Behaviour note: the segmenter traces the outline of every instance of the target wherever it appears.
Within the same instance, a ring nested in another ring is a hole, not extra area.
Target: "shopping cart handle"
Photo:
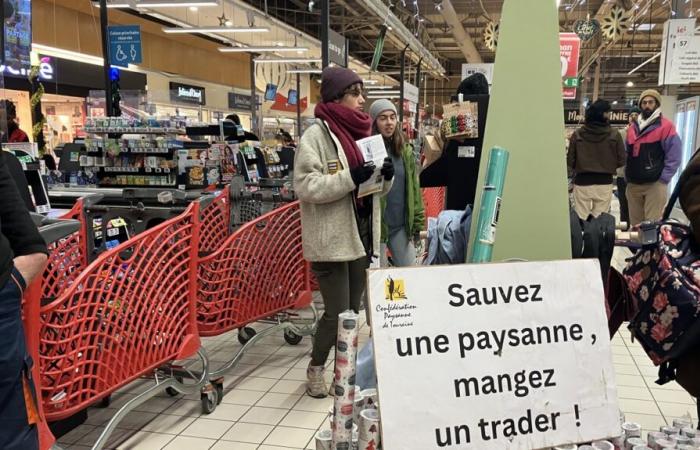
[[[214,195],[206,194],[208,195],[204,195],[198,200],[200,204],[200,211],[205,209],[206,208],[214,201],[216,197]]]
[[[91,194],[86,196],[82,197],[82,199],[84,207],[92,207],[103,200],[105,195],[101,194]]]
[[[46,217],[38,213],[33,212],[29,212],[30,216],[35,226],[37,226],[37,227],[41,225],[45,218]]]
[[[80,222],[76,220],[68,219],[59,220],[50,220],[52,223],[44,224],[39,228],[39,232],[47,245],[64,238],[76,232],[80,229]]]

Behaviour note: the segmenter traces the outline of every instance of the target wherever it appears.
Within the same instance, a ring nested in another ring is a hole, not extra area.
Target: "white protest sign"
[[[484,450],[499,449],[540,449],[568,443],[585,442],[620,435],[619,412],[600,271],[596,260],[396,268],[370,271],[368,287],[384,448],[388,450],[426,450],[444,448]]]

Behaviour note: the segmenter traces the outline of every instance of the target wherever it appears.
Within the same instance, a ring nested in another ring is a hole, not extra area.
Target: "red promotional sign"
[[[275,101],[269,109],[274,110],[289,112],[297,112],[297,106],[293,105],[287,104],[288,98],[278,92],[275,97]],[[303,97],[300,101],[300,109],[302,112],[306,110],[308,106],[308,97]]]
[[[574,33],[560,33],[560,50],[561,68],[563,95],[563,99],[576,99],[576,89],[578,86],[578,70],[580,50],[580,38]]]

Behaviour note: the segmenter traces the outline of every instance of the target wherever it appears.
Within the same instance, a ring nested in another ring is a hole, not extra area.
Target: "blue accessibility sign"
[[[126,67],[130,64],[137,64],[142,62],[142,54],[140,26],[136,25],[130,25],[126,26],[108,26],[109,56],[111,65]]]

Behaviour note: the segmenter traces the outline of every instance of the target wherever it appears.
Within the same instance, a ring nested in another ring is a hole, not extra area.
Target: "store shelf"
[[[138,127],[136,128],[128,127],[110,128],[94,127],[85,128],[85,133],[100,134],[157,134],[161,135],[172,134],[185,134],[185,129],[175,128],[158,128]]]
[[[168,168],[155,169],[137,168],[111,167],[97,167],[99,173],[102,173],[112,175],[139,175],[160,176],[171,175],[175,170]],[[155,171],[160,169],[160,172]]]

